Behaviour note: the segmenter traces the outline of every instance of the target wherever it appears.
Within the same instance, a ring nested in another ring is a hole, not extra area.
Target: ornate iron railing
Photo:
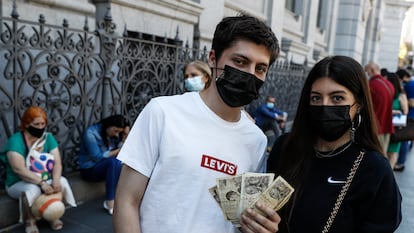
[[[21,117],[27,107],[33,105],[41,106],[46,110],[49,118],[48,130],[53,133],[58,141],[64,164],[64,173],[75,171],[77,167],[77,154],[81,136],[87,126],[98,121],[104,117],[114,114],[124,114],[132,123],[150,98],[157,96],[183,93],[183,81],[182,68],[187,62],[195,59],[206,60],[208,53],[206,48],[199,50],[190,48],[177,39],[170,41],[166,39],[160,42],[131,37],[114,33],[115,26],[109,16],[99,23],[96,31],[90,31],[87,20],[82,30],[69,28],[68,22],[64,21],[62,26],[47,24],[45,19],[41,14],[37,23],[18,19],[18,14],[14,10],[11,17],[0,18],[2,25],[0,35],[0,149],[4,146],[9,136],[18,131]],[[272,66],[265,84],[262,89],[262,99],[269,94],[276,96],[279,106],[293,116],[303,81],[307,71],[304,65],[292,65],[288,62],[279,62]],[[260,100],[251,104],[247,109],[253,109]],[[4,174],[4,168],[0,172]]]

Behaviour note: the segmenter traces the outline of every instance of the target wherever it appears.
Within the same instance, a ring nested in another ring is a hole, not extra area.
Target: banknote
[[[233,223],[233,224],[238,225],[239,223],[239,212],[238,214],[240,201],[241,182],[242,176],[237,174],[236,176],[226,177],[217,179],[217,192],[220,204],[222,209],[225,214],[225,218]]]
[[[221,208],[220,198],[219,198],[218,194],[217,185],[214,186],[208,189],[210,193],[216,202],[219,206],[222,211],[224,216],[225,216],[225,213],[223,208]]]
[[[225,219],[232,222],[236,227],[240,227],[240,217],[242,212],[247,208],[251,208],[259,213],[265,215],[254,205],[259,201],[277,211],[283,207],[289,200],[294,191],[293,187],[280,176],[274,179],[274,173],[244,173],[239,175],[220,178],[216,178],[216,185],[208,189],[211,195],[220,206]]]
[[[272,182],[274,178],[274,173],[244,173],[242,176],[241,187],[241,191],[239,209],[239,215],[247,208],[253,205],[254,203],[259,197],[269,186]]]
[[[256,207],[255,204],[259,201],[265,205],[272,208],[276,211],[280,210],[289,200],[294,191],[294,188],[280,176],[278,176],[272,183],[259,197],[250,207],[252,208],[259,213],[265,215],[265,214]]]

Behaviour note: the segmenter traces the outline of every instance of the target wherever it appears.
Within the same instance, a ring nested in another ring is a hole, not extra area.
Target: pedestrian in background
[[[188,63],[184,68],[184,86],[186,91],[200,91],[209,87],[211,82],[211,70],[207,63],[198,60]]]
[[[276,139],[284,132],[285,126],[287,119],[288,113],[281,110],[276,107],[276,101],[275,97],[271,96],[267,96],[264,103],[263,103],[257,107],[253,114],[253,117],[257,126],[265,133],[268,131],[272,131],[273,135],[269,136],[270,139],[268,143],[268,147],[272,148],[271,147]]]
[[[234,17],[226,17],[216,27],[208,62],[213,71],[210,87],[200,92],[189,92],[179,95],[153,98],[139,115],[118,157],[124,164],[117,189],[114,213],[114,224],[116,232],[200,233],[218,232],[222,233],[239,232],[230,221],[226,221],[220,208],[208,190],[216,184],[216,178],[230,176],[250,171],[254,172],[263,169],[265,161],[266,138],[259,128],[251,121],[242,109],[246,105],[258,97],[259,90],[264,82],[269,68],[278,56],[279,50],[278,42],[272,30],[263,22],[254,17],[242,15]],[[259,205],[257,207],[267,215],[263,216],[249,209],[241,215],[241,231],[246,233],[255,232],[276,232],[280,218],[272,208]]]
[[[352,58],[344,56],[325,57],[313,67],[304,83],[293,125],[289,133],[281,136],[276,142],[269,156],[268,167],[268,172],[273,172],[283,177],[295,188],[295,192],[285,208],[279,212],[281,217],[280,232],[298,233],[311,232],[358,233],[365,232],[370,233],[395,232],[401,221],[401,195],[388,161],[382,153],[382,147],[377,136],[377,128],[367,80],[361,65]]]
[[[393,85],[395,91],[394,100],[393,98],[392,112],[393,116],[397,116],[406,115],[408,114],[408,100],[399,78],[397,74],[396,73],[388,72],[386,76],[387,80]],[[400,151],[401,143],[402,142],[390,142],[388,147],[387,154],[390,164],[391,168],[394,168],[397,161],[398,155]]]
[[[84,132],[80,146],[79,155],[79,165],[81,178],[87,181],[94,182],[105,181],[105,200],[103,204],[104,209],[111,215],[113,214],[113,210],[116,187],[118,182],[119,176],[121,169],[121,163],[117,158],[121,146],[129,132],[129,125],[127,120],[121,115],[114,115],[103,119],[99,122],[88,127]]]
[[[394,128],[392,122],[392,105],[395,92],[394,88],[390,82],[380,74],[380,66],[373,62],[371,62],[365,65],[365,70],[370,78],[369,81],[370,93],[372,100],[374,110],[378,127],[378,136],[383,149],[384,156],[388,150],[388,145],[390,141],[390,137],[393,132],[394,134]]]
[[[410,74],[407,70],[403,69],[399,69],[396,73],[399,77],[403,83],[404,90],[406,94],[408,102],[409,109],[408,111],[407,120],[410,121],[410,120],[414,121],[414,80],[411,79],[411,75]],[[405,164],[407,156],[408,153],[410,149],[410,145],[411,141],[403,141],[401,143],[399,155],[395,166],[394,167],[394,171],[403,171],[405,168]]]

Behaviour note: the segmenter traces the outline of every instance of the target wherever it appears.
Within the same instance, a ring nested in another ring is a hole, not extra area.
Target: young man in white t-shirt
[[[114,219],[115,231],[119,233],[154,233],[227,233],[240,231],[245,233],[258,232],[277,232],[280,220],[279,215],[269,207],[258,206],[267,216],[262,216],[249,209],[242,214],[240,228],[234,227],[231,222],[226,221],[220,208],[207,190],[216,184],[216,178],[250,172],[262,171],[266,158],[264,154],[266,146],[266,138],[259,128],[247,117],[242,108],[258,96],[258,92],[266,77],[268,69],[278,56],[279,50],[278,42],[273,32],[265,23],[251,16],[225,17],[216,27],[208,62],[213,72],[213,79],[210,87],[200,92],[190,92],[180,95],[153,98],[139,115],[118,157],[124,164],[119,181],[115,200]]]

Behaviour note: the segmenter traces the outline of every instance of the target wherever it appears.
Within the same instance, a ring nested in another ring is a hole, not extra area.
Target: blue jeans
[[[120,161],[114,157],[113,157],[103,159],[97,163],[94,167],[87,169],[80,169],[81,178],[87,181],[96,182],[105,180],[106,192],[106,200],[114,200],[117,185],[121,170],[122,165]]]
[[[400,165],[404,165],[408,154],[410,145],[410,141],[405,141],[400,143],[402,144],[401,145],[398,158],[396,164]]]
[[[271,130],[273,133],[273,135],[267,135],[268,143],[268,147],[272,147],[277,138],[282,134],[281,130],[277,121],[274,119],[266,118],[268,119],[263,119],[262,125],[258,127],[260,127],[265,134],[267,132],[265,131]]]

